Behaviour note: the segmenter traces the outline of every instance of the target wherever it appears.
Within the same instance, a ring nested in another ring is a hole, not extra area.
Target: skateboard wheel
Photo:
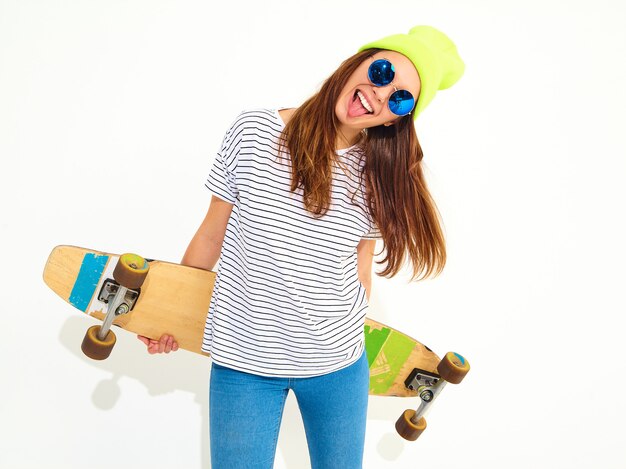
[[[111,331],[108,332],[106,337],[104,340],[100,340],[97,335],[101,327],[97,325],[89,328],[86,333],[81,346],[83,353],[90,358],[97,360],[103,360],[108,358],[116,342],[115,334]]]
[[[438,365],[437,369],[442,379],[453,384],[457,384],[461,382],[470,369],[469,363],[465,358],[458,354],[453,352],[448,352],[440,362]]]
[[[119,260],[113,272],[113,277],[120,285],[129,289],[137,289],[141,287],[148,273],[149,266],[146,260],[139,255],[127,253],[120,256]]]
[[[415,441],[421,434],[425,430],[427,425],[424,417],[422,417],[415,423],[411,420],[416,416],[416,411],[411,409],[407,409],[396,422],[395,427],[399,435],[403,438],[410,441]]]

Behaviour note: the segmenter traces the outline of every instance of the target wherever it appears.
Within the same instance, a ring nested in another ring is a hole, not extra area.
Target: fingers
[[[147,338],[147,337],[139,335],[137,335],[137,338],[141,341],[146,345],[149,345],[150,343],[150,339]]]
[[[159,353],[159,341],[154,340],[150,340],[150,342],[148,346],[148,353],[150,354],[154,354]]]
[[[146,337],[140,335],[136,336],[147,346],[147,350],[149,354],[164,353],[169,353],[172,351],[176,351],[179,349],[179,345],[171,335],[165,334],[158,340],[150,339]]]

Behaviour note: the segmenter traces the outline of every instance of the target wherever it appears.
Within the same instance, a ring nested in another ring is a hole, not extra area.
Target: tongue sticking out
[[[355,93],[349,105],[348,110],[348,116],[353,117],[358,117],[365,114],[368,114],[368,112],[362,104],[359,98],[356,93]]]

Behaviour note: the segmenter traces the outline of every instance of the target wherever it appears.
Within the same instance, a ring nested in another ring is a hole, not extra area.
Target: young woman
[[[431,101],[437,90],[453,86],[465,69],[451,39],[430,26],[416,26],[407,34],[399,34],[365,45],[330,76],[316,94],[296,109],[244,111],[229,128],[206,183],[213,195],[206,217],[191,242],[181,263],[211,270],[220,259],[213,296],[206,323],[203,348],[213,359],[210,386],[210,426],[212,468],[272,468],[284,403],[290,389],[294,392],[302,414],[313,468],[358,468],[362,465],[369,379],[367,359],[364,352],[363,323],[367,309],[376,238],[384,242],[384,269],[378,275],[392,277],[409,261],[415,280],[438,274],[445,264],[445,244],[436,208],[422,174],[422,154],[412,121]],[[159,342],[141,337],[150,353],[169,352],[178,348],[174,338],[165,334]]]

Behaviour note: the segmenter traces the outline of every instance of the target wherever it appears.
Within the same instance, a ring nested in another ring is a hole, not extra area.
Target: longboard
[[[173,335],[182,349],[208,356],[201,348],[205,322],[216,276],[215,272],[162,261],[145,259],[135,256],[145,263],[146,273],[139,288],[130,288],[127,297],[130,311],[113,317],[112,324],[129,332],[156,339],[165,333]],[[365,341],[370,373],[369,394],[381,396],[414,397],[428,389],[442,382],[441,364],[451,360],[453,367],[459,368],[459,358],[448,357],[449,353],[442,360],[429,348],[409,336],[379,322],[366,317],[364,329]],[[73,246],[57,246],[52,251],[47,261],[43,275],[45,283],[62,299],[84,313],[101,320],[105,319],[113,297],[122,284],[115,279],[121,263],[119,255]]]

